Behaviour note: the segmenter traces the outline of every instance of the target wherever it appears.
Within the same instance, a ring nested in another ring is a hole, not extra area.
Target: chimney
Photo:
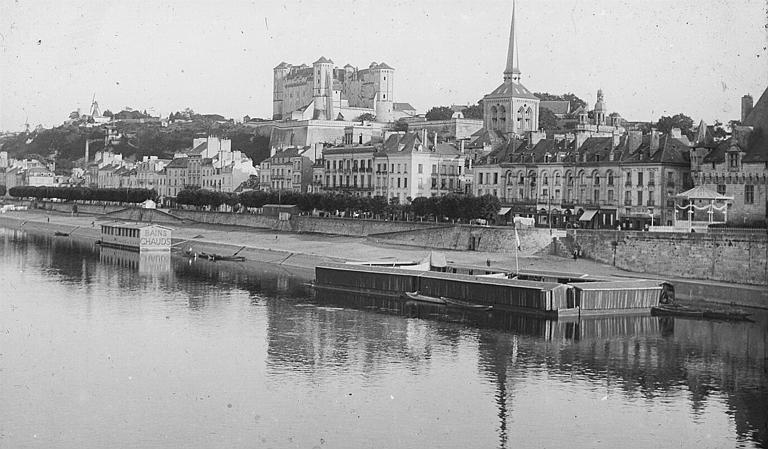
[[[84,167],[86,170],[88,166],[89,156],[89,139],[86,138],[85,147],[85,152]]]
[[[653,128],[651,130],[650,136],[649,149],[651,154],[652,154],[659,149],[659,134],[657,129]]]
[[[633,152],[639,148],[642,143],[642,131],[634,130],[628,132],[628,151]]]
[[[612,135],[612,143],[611,154],[612,155],[614,149],[619,146],[620,142],[621,135],[617,130],[613,130]],[[612,160],[612,156],[611,156],[611,160]]]
[[[751,112],[753,108],[753,97],[748,94],[742,97],[741,104],[741,121],[743,125],[748,116]]]
[[[531,131],[529,134],[529,138],[531,147],[535,146],[538,142],[546,137],[546,133],[543,131]]]

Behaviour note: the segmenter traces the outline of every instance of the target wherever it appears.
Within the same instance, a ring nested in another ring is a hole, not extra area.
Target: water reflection
[[[17,290],[17,298],[0,297],[0,323],[5,330],[0,365],[4,403],[0,418],[0,442],[13,447],[35,446],[31,435],[43,428],[55,436],[38,446],[104,447],[129,445],[150,435],[184,435],[165,445],[191,447],[314,447],[324,438],[329,447],[362,447],[373,442],[382,447],[625,447],[744,447],[765,446],[768,437],[767,314],[757,314],[755,323],[708,322],[645,316],[616,316],[552,321],[498,311],[488,313],[341,293],[311,295],[305,284],[312,274],[273,265],[195,260],[176,254],[155,258],[98,247],[71,239],[0,229],[0,278],[12,286],[36,278],[44,290]],[[8,437],[11,427],[21,430]]]

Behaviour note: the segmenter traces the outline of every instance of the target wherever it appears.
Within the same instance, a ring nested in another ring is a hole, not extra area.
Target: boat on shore
[[[229,256],[212,253],[201,252],[196,254],[197,257],[207,259],[211,261],[225,261],[242,262],[246,260],[245,256],[241,256],[233,255]]]

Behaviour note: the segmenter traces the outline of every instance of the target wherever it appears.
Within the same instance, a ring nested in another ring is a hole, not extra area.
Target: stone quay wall
[[[630,271],[697,279],[705,279],[755,285],[768,285],[768,235],[763,233],[666,233],[596,230],[579,230],[568,232],[569,244],[576,245],[581,248],[584,257]]]

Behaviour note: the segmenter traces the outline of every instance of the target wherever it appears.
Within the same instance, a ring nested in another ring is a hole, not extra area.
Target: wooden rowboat
[[[408,299],[415,301],[437,304],[445,305],[446,301],[442,298],[434,297],[420,294],[417,292],[404,292],[404,296]]]
[[[465,301],[460,300],[446,297],[441,297],[440,299],[444,300],[447,306],[464,308],[473,310],[488,311],[493,310],[493,306],[491,306],[480,304],[476,304]]]

